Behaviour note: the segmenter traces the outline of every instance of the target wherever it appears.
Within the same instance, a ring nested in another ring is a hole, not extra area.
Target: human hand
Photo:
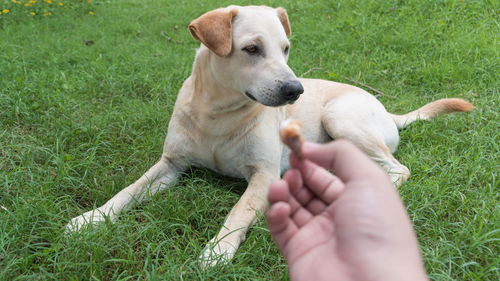
[[[340,140],[323,145],[304,143],[302,150],[305,160],[301,161],[291,153],[290,162],[293,169],[287,172],[281,180],[273,182],[270,188],[268,199],[271,204],[266,216],[271,234],[287,261],[291,280],[427,280],[418,246],[417,239],[405,209],[396,190],[383,170],[348,141]],[[335,172],[334,176],[322,167]]]

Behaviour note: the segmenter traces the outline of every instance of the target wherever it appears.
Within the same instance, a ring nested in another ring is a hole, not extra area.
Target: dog
[[[229,261],[245,238],[247,230],[257,219],[257,214],[265,212],[268,205],[266,198],[269,185],[289,168],[289,150],[279,140],[280,123],[290,117],[301,120],[304,125],[303,133],[307,140],[322,143],[341,138],[350,140],[384,168],[397,187],[410,176],[409,170],[391,155],[396,150],[399,140],[399,130],[418,119],[429,119],[439,114],[472,110],[474,106],[465,100],[453,98],[435,101],[405,115],[390,114],[375,97],[361,89],[350,85],[317,79],[299,79],[287,64],[290,48],[289,38],[291,31],[286,9],[261,6],[231,6],[207,12],[191,22],[188,28],[194,38],[202,42],[195,57],[191,74],[183,84],[179,92],[172,115],[160,160],[134,183],[119,192],[102,206],[72,219],[66,228],[71,231],[77,231],[86,225],[98,223],[107,217],[114,222],[120,213],[131,208],[134,204],[173,185],[180,173],[190,166],[205,167],[227,176],[246,179],[249,183],[244,193],[228,215],[218,234],[210,240],[200,258],[203,266],[214,266],[218,261]]]

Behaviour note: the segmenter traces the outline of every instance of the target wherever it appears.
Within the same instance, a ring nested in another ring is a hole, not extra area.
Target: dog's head
[[[278,106],[295,102],[304,91],[301,84],[287,63],[290,46],[289,38],[291,31],[287,14],[284,8],[273,8],[261,6],[250,6],[246,7],[230,6],[226,8],[217,9],[206,13],[191,22],[189,29],[193,37],[201,42],[214,53],[209,66],[216,80],[224,86],[240,93],[248,98],[268,106]]]

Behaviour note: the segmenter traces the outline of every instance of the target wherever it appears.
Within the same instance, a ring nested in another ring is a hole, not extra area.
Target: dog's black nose
[[[290,101],[294,101],[298,99],[300,94],[304,93],[304,89],[302,85],[299,81],[286,81],[281,85],[280,89],[280,93],[286,100]]]

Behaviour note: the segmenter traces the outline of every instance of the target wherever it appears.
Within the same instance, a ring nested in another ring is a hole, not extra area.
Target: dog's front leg
[[[249,181],[249,185],[244,193],[227,217],[224,225],[219,232],[208,244],[205,248],[200,258],[202,267],[214,266],[219,262],[223,263],[229,261],[234,255],[240,244],[245,240],[245,236],[248,229],[257,219],[257,214],[265,212],[268,207],[267,196],[268,190],[271,182],[279,177],[278,171],[274,174],[267,170],[257,172],[252,175]]]
[[[173,184],[178,175],[183,169],[167,157],[164,156],[154,165],[140,178],[134,183],[125,188],[119,192],[99,208],[92,210],[72,219],[66,226],[67,230],[74,231],[81,229],[85,225],[93,224],[101,222],[107,217],[112,221],[116,220],[117,216],[122,212],[130,208],[134,205],[144,200],[147,196],[151,196],[160,191]]]

